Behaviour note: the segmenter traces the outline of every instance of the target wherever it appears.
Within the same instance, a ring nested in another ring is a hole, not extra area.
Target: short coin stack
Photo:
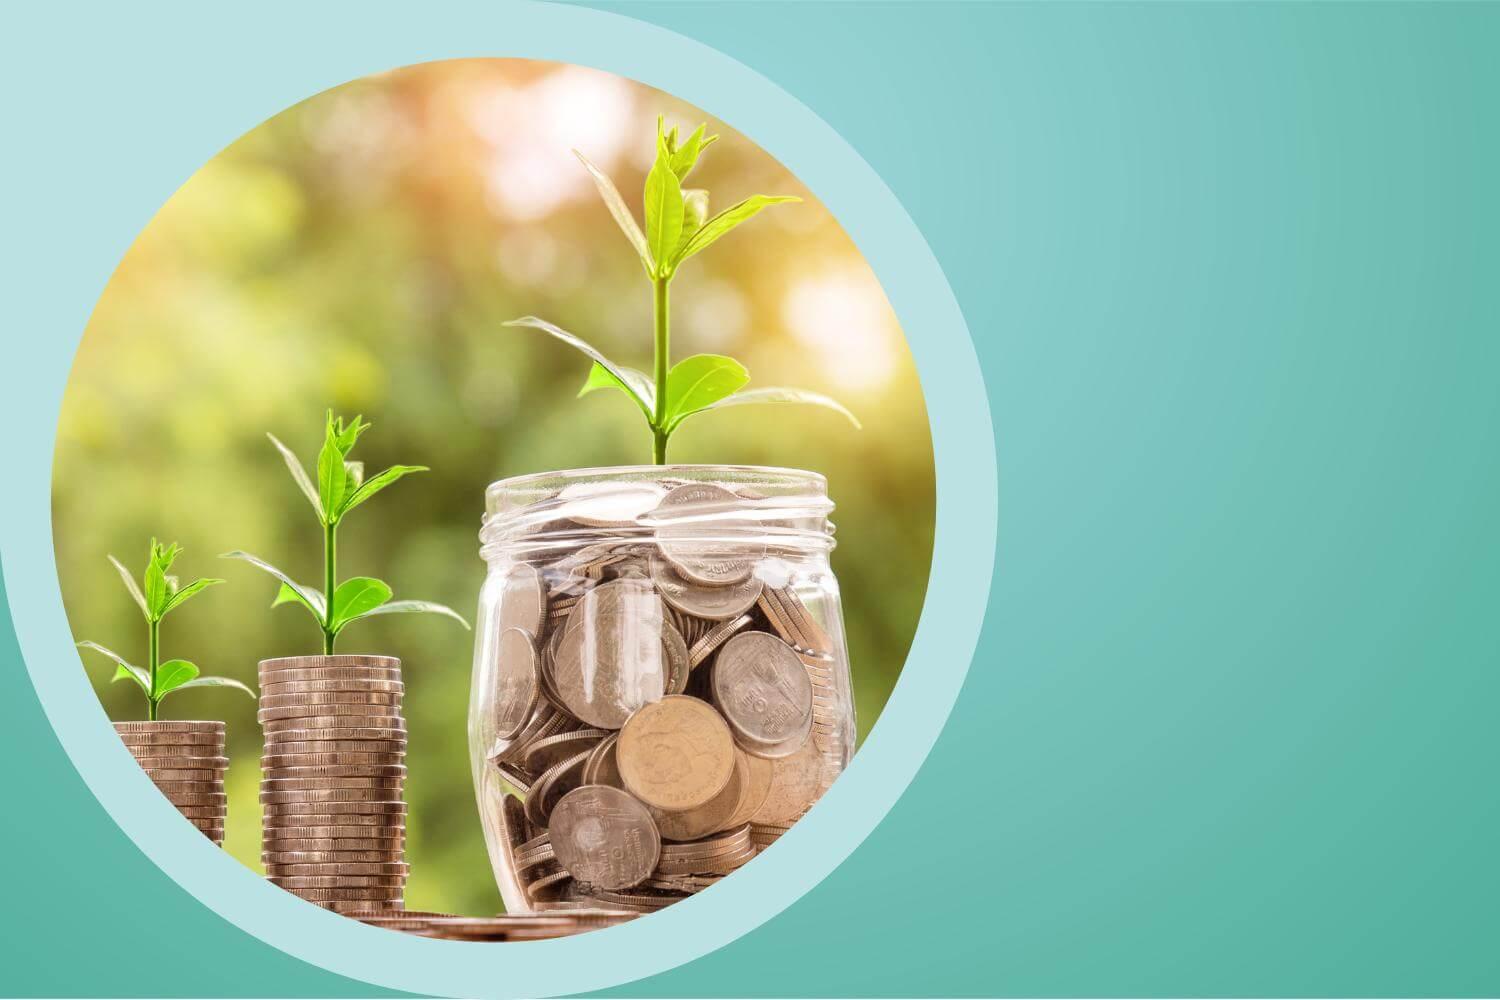
[[[364,655],[330,655],[261,661],[259,717],[265,732],[265,755],[262,761],[263,860],[270,881],[311,902],[339,912],[401,910],[408,867],[404,860],[404,798],[406,730],[401,710],[402,685],[399,659]]]
[[[155,785],[189,821],[217,845],[223,844],[227,804],[223,780],[228,761],[225,755],[225,724],[219,721],[155,721],[114,723],[116,731]]]

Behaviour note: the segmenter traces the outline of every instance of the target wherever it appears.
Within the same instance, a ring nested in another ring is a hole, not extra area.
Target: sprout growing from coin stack
[[[183,691],[202,688],[233,688],[255,696],[245,684],[227,677],[202,675],[197,665],[185,659],[161,659],[161,624],[168,614],[208,588],[224,582],[218,579],[199,579],[182,586],[170,571],[181,550],[177,543],[163,544],[152,538],[145,570],[140,583],[114,556],[108,556],[143,615],[147,629],[147,666],[136,666],[122,656],[93,641],[80,641],[78,646],[105,655],[116,665],[112,680],[134,683],[145,697],[147,722],[116,722],[115,729],[157,788],[202,832],[217,844],[222,844],[227,807],[222,777],[226,768],[224,723],[220,721],[159,722],[160,705],[168,696]]]

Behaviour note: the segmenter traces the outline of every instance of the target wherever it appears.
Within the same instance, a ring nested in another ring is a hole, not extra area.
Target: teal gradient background
[[[966,312],[989,386],[1001,474],[1000,546],[984,639],[949,727],[899,806],[843,867],[775,920],[714,954],[618,994],[1477,995],[1500,992],[1496,708],[1500,694],[1496,514],[1500,509],[1500,291],[1496,276],[1500,8],[1493,5],[736,6],[670,3],[611,7],[719,47],[798,95],[878,169],[925,232]],[[91,797],[50,734],[8,633],[0,637],[0,723],[12,761],[0,847],[11,864],[1,992],[147,995],[376,993],[288,958],[232,928],[175,887],[127,841]],[[139,61],[184,60],[183,87],[208,67],[152,46],[152,19],[110,25],[119,60],[82,66],[67,60],[66,9],[16,29],[31,42],[6,68],[30,152],[6,187],[59,206],[51,231],[8,233],[8,274],[68,266],[69,243],[98,244],[76,206],[107,195],[106,163],[47,165],[49,131],[133,126],[139,142],[171,127],[174,105],[116,107],[107,82]],[[92,104],[47,101],[46,75],[89,71],[102,81]],[[169,959],[131,934],[171,925]],[[8,328],[7,356],[35,337],[77,334]],[[85,198],[41,188],[92,179]]]

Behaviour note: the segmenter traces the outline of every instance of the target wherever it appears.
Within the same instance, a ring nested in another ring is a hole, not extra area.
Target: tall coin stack
[[[398,658],[362,655],[331,655],[267,660],[259,664],[260,689],[259,718],[265,732],[265,755],[262,760],[263,859],[269,880],[308,901],[339,912],[401,910],[408,867],[404,860],[404,798],[406,727],[401,711],[402,681]]]
[[[222,846],[227,806],[223,777],[229,761],[225,755],[225,724],[220,721],[153,721],[114,723],[115,730],[155,785],[189,821],[217,845]]]

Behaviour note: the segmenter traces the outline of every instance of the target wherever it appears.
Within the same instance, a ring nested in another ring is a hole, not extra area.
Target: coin
[[[596,588],[570,616],[582,622],[566,632],[558,647],[551,674],[559,696],[573,716],[590,726],[610,730],[619,729],[636,709],[661,697],[666,687],[661,636],[662,614],[659,601],[649,587],[635,581],[619,581]]]
[[[274,874],[286,876],[403,876],[408,874],[410,868],[406,863],[381,860],[336,859],[308,862],[286,862],[277,860],[278,855],[263,855],[263,862],[274,869]]]
[[[640,709],[631,716],[622,729],[616,751],[620,772],[626,789],[647,804],[660,809],[684,811],[704,805],[722,790],[733,774],[735,757],[729,729],[713,707],[695,698],[673,694]]]
[[[382,725],[377,719],[383,718],[400,721],[400,707],[395,705],[377,705],[331,703],[323,704],[258,709],[257,718],[265,725],[282,722],[291,724],[274,727],[284,729],[306,721],[309,728],[314,728],[311,721],[321,717],[330,717],[335,720],[332,724],[348,724],[346,717],[358,719],[372,719],[365,725]]]
[[[138,721],[116,722],[112,724],[115,730],[120,734],[153,733],[189,733],[216,732],[222,734],[225,730],[225,723],[217,720],[203,720],[201,721]]]
[[[222,821],[226,815],[226,805],[221,803],[216,805],[174,805],[180,814],[189,819],[212,819]]]
[[[682,694],[687,688],[691,667],[686,643],[683,637],[670,622],[664,620],[662,627],[662,640],[663,656],[667,677],[665,685],[665,694]]]
[[[369,777],[330,777],[292,778],[276,776],[274,771],[271,776],[262,779],[261,787],[264,792],[281,792],[312,791],[326,789],[355,790],[401,790],[405,776]]]
[[[267,756],[333,755],[354,754],[404,757],[406,740],[403,736],[397,739],[349,740],[312,740],[301,742],[279,739],[273,744],[268,743]]]
[[[744,508],[743,500],[733,493],[713,484],[689,483],[670,490],[648,517],[655,526],[657,547],[686,581],[709,586],[722,587],[741,582],[749,577],[756,561],[765,555],[765,543],[755,537],[755,526],[751,521],[725,517],[725,513]]]
[[[662,860],[679,860],[694,858],[710,857],[735,853],[741,850],[750,843],[750,829],[748,825],[742,825],[732,830],[712,837],[685,843],[663,844]]]
[[[774,766],[770,760],[740,751],[739,756],[747,768],[740,803],[731,817],[726,821],[724,828],[736,828],[748,823],[749,819],[761,808],[769,794],[774,775]]]
[[[538,668],[534,633],[518,628],[507,628],[499,637],[495,658],[494,689],[490,696],[495,709],[495,735],[501,739],[512,739],[522,730],[531,717],[539,691]]]
[[[584,785],[564,795],[551,812],[551,831],[553,847],[560,864],[577,879],[608,889],[621,889],[634,885],[650,875],[660,856],[660,838],[648,811],[642,803],[616,788]]]
[[[267,744],[296,743],[311,741],[388,740],[406,741],[406,734],[404,719],[365,720],[352,716],[349,721],[325,718],[294,720],[263,725]]]
[[[733,752],[734,767],[729,780],[720,792],[703,805],[684,811],[670,811],[653,808],[651,812],[661,837],[667,841],[693,841],[724,828],[732,816],[738,811],[749,777],[745,754],[736,748]],[[664,845],[664,855],[668,848]]]
[[[617,527],[632,526],[648,512],[658,506],[666,491],[654,483],[584,482],[571,483],[561,490],[557,499],[565,516],[582,524],[593,527]]]
[[[404,683],[399,680],[382,680],[354,678],[301,681],[261,681],[260,690],[262,695],[309,694],[339,692],[358,692],[385,693],[399,695],[404,694]]]
[[[747,631],[735,635],[725,643],[716,658],[711,680],[716,703],[739,741],[755,745],[779,744],[802,732],[810,723],[813,709],[813,690],[803,663],[785,642],[765,632]]]
[[[263,852],[268,850],[278,853],[294,854],[299,853],[320,854],[350,852],[375,852],[388,855],[402,853],[405,838],[399,835],[391,838],[357,837],[333,838],[301,838],[272,836],[263,843]]]
[[[297,888],[294,893],[309,902],[390,901],[399,903],[402,895],[402,886],[367,888],[346,887],[342,888]],[[292,892],[291,886],[281,886]]]
[[[144,769],[146,773],[155,783],[168,782],[197,782],[205,785],[212,784],[222,786],[223,780],[222,771],[203,769],[180,769],[151,767]]]
[[[294,800],[268,799],[263,794],[262,801],[264,817],[289,817],[301,814],[322,816],[375,815],[404,814],[407,810],[405,802],[397,800],[328,800],[324,799]]]
[[[300,817],[288,817],[286,824],[266,823],[263,837],[275,840],[301,840],[322,839],[345,840],[358,839],[405,840],[399,823],[391,824],[391,817],[377,816],[358,817],[360,821],[357,825],[352,818],[346,823],[313,824]]]
[[[695,668],[707,660],[722,643],[739,631],[751,624],[753,620],[750,615],[740,615],[739,617],[718,623],[707,629],[692,645],[689,650],[690,667]]]
[[[164,757],[168,756],[217,758],[224,753],[223,739],[219,738],[217,742],[207,743],[174,743],[126,744],[134,757]],[[194,735],[192,734],[170,734],[174,735]]]
[[[547,608],[546,591],[541,579],[535,568],[526,563],[516,563],[505,578],[500,604],[499,634],[514,629],[520,629],[532,636],[540,635],[544,626]]]
[[[651,564],[651,579],[662,596],[669,604],[681,611],[702,618],[718,620],[737,618],[754,606],[764,584],[755,575],[728,586],[707,586],[684,579],[666,560],[652,559]]]
[[[225,737],[223,732],[166,731],[168,732],[129,732],[120,734],[121,739],[129,748],[156,747],[200,746],[220,748],[224,745]]]
[[[148,772],[161,769],[182,770],[199,770],[207,772],[221,772],[228,768],[229,761],[227,757],[217,756],[163,756],[136,756],[137,763]]]
[[[606,785],[623,790],[623,783],[620,777],[615,750],[618,739],[618,733],[612,733],[592,750],[584,766],[583,778],[584,784],[599,785]]]
[[[319,787],[288,790],[263,790],[260,794],[260,801],[265,805],[334,804],[357,803],[361,804],[390,803],[398,801],[400,797],[400,785],[388,787]],[[367,811],[381,811],[376,808]]]
[[[263,691],[258,699],[261,710],[284,708],[302,708],[309,709],[335,705],[376,706],[400,706],[403,695],[384,692],[340,691],[281,694],[269,694]]]
[[[346,776],[404,774],[404,752],[375,753],[278,754],[261,757],[262,770],[284,770],[308,776]]]
[[[597,729],[584,729],[564,733],[538,740],[529,745],[522,756],[522,765],[528,770],[537,774],[583,750],[591,750],[596,743],[611,735],[608,731]]]
[[[156,780],[152,782],[158,790],[170,796],[176,794],[209,794],[213,793],[222,794],[223,786],[222,780],[194,780],[169,782]]]
[[[401,669],[377,668],[324,668],[302,669],[268,669],[262,668],[258,676],[262,685],[289,683],[327,682],[384,683],[401,683],[403,679]]]
[[[223,793],[181,792],[168,792],[163,789],[163,795],[176,806],[193,807],[220,806],[227,804],[227,796]]]
[[[538,827],[547,825],[549,815],[558,800],[568,791],[582,784],[580,773],[590,751],[585,750],[552,767],[539,777],[525,798],[526,818]]]
[[[772,761],[772,777],[770,789],[760,808],[750,817],[749,822],[755,825],[789,825],[809,809],[818,796],[820,785],[821,758],[814,744],[808,742],[798,752],[787,758]]]
[[[304,779],[372,779],[403,778],[407,772],[404,764],[376,764],[268,767],[262,764],[264,778],[281,780]]]
[[[266,659],[259,662],[258,666],[261,672],[301,671],[310,670],[325,673],[353,670],[382,670],[399,672],[401,665],[400,658],[367,654],[325,654],[317,656],[300,656]]]

